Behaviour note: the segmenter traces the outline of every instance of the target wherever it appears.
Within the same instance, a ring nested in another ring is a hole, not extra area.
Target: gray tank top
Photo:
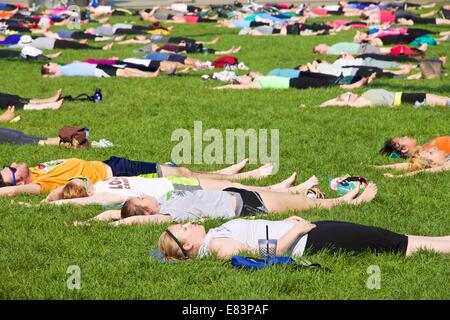
[[[205,218],[234,218],[236,214],[233,204],[233,195],[225,191],[208,191],[202,190],[188,191],[178,190],[169,193],[159,199],[161,214],[170,214],[171,218],[176,222],[187,221],[194,221]]]
[[[211,240],[215,238],[230,238],[252,248],[258,248],[258,239],[266,239],[266,225],[268,225],[269,231],[269,238],[278,240],[284,236],[293,226],[296,223],[292,221],[280,221],[258,220],[234,219],[216,228],[209,230],[203,243],[201,244],[198,255],[200,258],[211,255],[210,246]],[[288,250],[288,254],[293,255],[301,256],[304,252],[307,240],[307,235],[304,235],[296,240]]]
[[[360,96],[372,102],[374,106],[375,105],[392,106],[393,106],[394,103],[395,93],[382,89],[369,89]]]

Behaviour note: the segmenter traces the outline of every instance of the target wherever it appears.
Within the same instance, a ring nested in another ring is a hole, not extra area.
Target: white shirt
[[[100,181],[95,184],[94,187],[96,193],[112,193],[122,197],[127,200],[134,197],[137,197],[143,194],[159,198],[168,192],[174,190],[173,184],[166,178],[152,178],[130,177],[112,177]]]

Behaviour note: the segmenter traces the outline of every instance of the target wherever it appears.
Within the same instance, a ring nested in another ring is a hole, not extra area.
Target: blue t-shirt
[[[3,45],[14,45],[18,43],[22,35],[18,34],[13,34],[15,35],[9,35],[2,41],[0,41],[0,44]]]
[[[164,61],[168,60],[169,56],[168,54],[162,53],[153,53],[146,55],[142,58],[145,59],[159,61]]]
[[[268,75],[271,76],[275,76],[289,78],[298,78],[300,73],[300,71],[296,69],[272,69],[274,70],[270,71]]]
[[[57,33],[60,38],[67,39],[71,39],[71,37],[74,32],[75,31],[67,30],[58,30]]]
[[[96,64],[92,64],[80,62],[76,63],[71,63],[66,65],[60,66],[59,71],[65,76],[95,76],[96,74]]]
[[[250,27],[250,25],[251,21],[243,20],[233,20],[233,24],[235,28],[246,28]]]

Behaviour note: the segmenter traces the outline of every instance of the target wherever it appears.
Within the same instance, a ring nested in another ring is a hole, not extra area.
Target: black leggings
[[[397,20],[400,18],[404,18],[408,20],[412,20],[414,23],[421,24],[436,24],[436,18],[423,18],[402,10],[398,10],[395,14],[396,21]]]
[[[301,77],[297,78],[291,78],[290,80],[289,87],[292,88],[300,89],[315,88],[326,87],[331,86],[336,84],[336,82],[332,80],[326,78],[312,77]]]
[[[381,69],[376,67],[362,66],[344,66],[347,67],[358,68],[358,70],[355,75],[357,77],[369,77],[371,74],[376,73],[376,77],[379,78],[392,78],[396,75],[390,72],[385,72]]]
[[[179,44],[177,43],[183,42],[193,44],[197,43],[196,42],[196,40],[191,38],[179,37],[169,37],[168,39],[168,43],[174,43]]]
[[[100,50],[103,48],[98,47],[94,47],[89,45],[80,43],[75,41],[63,40],[56,39],[54,46],[55,50],[56,48],[61,49],[87,49]]]
[[[30,99],[19,97],[21,96],[2,93],[0,93],[0,109],[5,109],[9,106],[14,106],[18,109],[23,109],[24,105],[28,103],[29,103]]]
[[[144,65],[131,63],[120,61],[119,61],[115,64],[120,65],[126,65],[126,68],[132,68],[147,72],[154,72],[158,70],[160,66],[161,61],[151,60],[148,66]]]
[[[20,51],[10,50],[0,50],[0,58],[5,58],[20,57]]]
[[[76,31],[71,34],[71,39],[80,40],[85,39],[92,40],[96,40],[94,39],[98,36],[94,35],[85,33],[84,32]]]
[[[372,58],[378,60],[386,61],[403,62],[418,62],[418,59],[413,57],[407,56],[396,56],[390,55],[372,54],[362,54],[357,56],[357,58],[361,58],[363,59],[368,58]]]
[[[23,133],[19,131],[9,129],[5,128],[0,128],[0,143],[26,144],[38,143],[41,140],[46,140],[46,138],[28,136]]]
[[[305,252],[316,253],[324,249],[328,249],[332,251],[340,251],[358,253],[369,251],[406,254],[408,243],[408,238],[406,235],[398,234],[382,228],[367,226],[345,222],[328,221],[313,222],[317,226],[308,233]]]

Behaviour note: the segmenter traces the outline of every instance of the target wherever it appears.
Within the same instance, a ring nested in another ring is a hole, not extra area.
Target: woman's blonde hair
[[[174,239],[173,240],[167,232],[163,232],[160,237],[159,240],[159,248],[165,259],[172,260],[178,260],[185,259],[185,257],[179,246],[177,244]]]
[[[407,171],[412,172],[428,168],[432,167],[431,166],[431,164],[429,160],[421,156],[420,153],[422,149],[418,148],[415,152],[410,158]]]
[[[63,199],[70,199],[87,197],[89,196],[84,186],[81,186],[73,182],[68,182],[64,187],[62,191],[62,195]]]

